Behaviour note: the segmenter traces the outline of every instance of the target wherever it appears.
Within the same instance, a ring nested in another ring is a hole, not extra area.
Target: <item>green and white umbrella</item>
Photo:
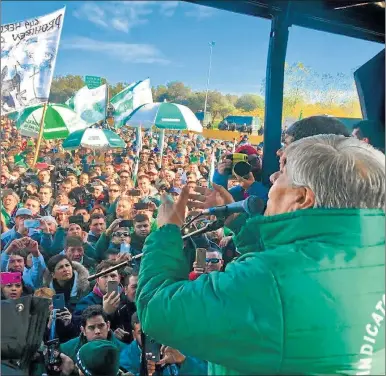
[[[77,130],[86,129],[89,125],[81,119],[78,114],[67,106],[62,104],[47,104],[47,107],[44,120],[43,138],[47,140],[54,139],[64,139],[71,133]],[[39,104],[39,105],[28,107],[21,111],[16,118],[16,126],[24,136],[37,138],[39,134],[40,124],[43,114],[44,108],[44,104]]]
[[[104,149],[121,148],[125,148],[126,146],[125,142],[115,133],[110,130],[106,129],[96,128],[87,128],[89,129],[81,130],[77,131],[69,135],[67,139],[63,141],[62,145],[64,149],[71,150],[81,147],[89,148],[95,150]]]
[[[169,103],[149,103],[141,106],[134,110],[128,118],[126,119],[125,124],[131,127],[137,128],[140,127],[143,129],[151,129],[153,125],[160,129],[185,130],[202,133],[203,129],[202,126],[192,111],[187,107],[179,104]]]

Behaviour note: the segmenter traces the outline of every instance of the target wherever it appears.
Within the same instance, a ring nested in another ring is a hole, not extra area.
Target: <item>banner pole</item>
[[[109,100],[109,88],[107,80],[106,81],[106,96],[105,113],[105,117],[104,122],[106,125],[107,121],[108,108]]]
[[[37,141],[34,159],[33,167],[35,166],[37,161],[40,147],[43,135],[44,128],[44,124],[45,116],[47,108],[47,103],[48,102],[44,103],[42,116],[40,124],[38,139]]]

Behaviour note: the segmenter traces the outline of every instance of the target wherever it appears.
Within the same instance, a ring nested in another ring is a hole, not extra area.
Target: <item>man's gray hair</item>
[[[2,191],[2,197],[3,199],[8,196],[13,196],[17,202],[18,203],[20,202],[20,198],[17,193],[10,189],[6,189]]]
[[[309,187],[315,195],[315,207],[326,208],[378,208],[384,210],[385,200],[385,155],[369,145],[355,138],[333,135],[319,135],[305,138],[290,144],[285,150],[286,162],[286,171],[290,184],[299,187]]]

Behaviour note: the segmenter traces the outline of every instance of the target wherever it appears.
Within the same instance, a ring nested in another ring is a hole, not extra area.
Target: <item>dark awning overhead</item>
[[[294,25],[347,36],[381,43],[385,43],[385,1],[377,2],[366,0],[351,1],[339,0],[239,0],[229,1],[219,0],[215,1],[195,0],[184,0],[188,2],[248,15],[270,19],[275,15],[286,12],[289,5],[289,22]]]

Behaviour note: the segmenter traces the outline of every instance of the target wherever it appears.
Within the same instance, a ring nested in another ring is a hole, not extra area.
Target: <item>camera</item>
[[[248,155],[247,155],[243,153],[232,153],[234,154],[227,155],[226,158],[227,159],[232,161],[232,165],[231,169],[225,169],[227,170],[225,172],[229,175],[233,174],[236,175],[243,177],[248,176],[251,171],[251,166],[248,162]]]
[[[38,181],[35,173],[34,173],[30,170],[29,170],[18,179],[8,184],[7,183],[7,187],[15,191],[19,196],[22,202],[23,201],[29,196],[33,193],[29,192],[27,188],[29,184],[33,184],[38,185]]]
[[[94,188],[89,184],[88,184],[84,187],[76,187],[71,190],[68,196],[71,199],[75,201],[77,205],[86,206],[91,202],[92,198],[92,193],[94,192]]]
[[[55,369],[57,368],[61,365],[62,361],[60,356],[60,352],[59,345],[60,347],[59,339],[57,338],[47,342],[47,350],[45,354],[45,363],[49,376],[60,375],[61,371]]]

